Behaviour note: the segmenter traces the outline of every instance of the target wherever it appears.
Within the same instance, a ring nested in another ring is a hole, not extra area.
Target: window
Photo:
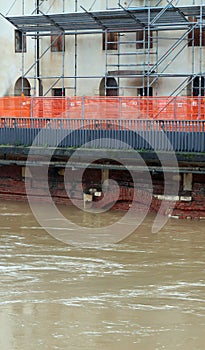
[[[54,52],[61,52],[65,51],[65,39],[64,35],[58,35],[54,34],[52,35],[51,36],[51,51]]]
[[[143,88],[138,88],[137,91],[139,96],[153,96],[153,91],[152,87],[148,87],[146,86]]]
[[[148,31],[143,29],[136,32],[136,48],[139,49],[148,48],[148,43],[149,43],[149,47],[149,48],[153,48],[153,33],[154,32],[150,31],[150,38],[148,36]],[[149,38],[150,40],[150,44],[149,42]]]
[[[53,88],[52,91],[52,96],[65,96],[65,88]]]
[[[19,30],[15,30],[15,52],[18,53],[26,52],[26,36]]]
[[[114,33],[108,32],[110,33],[103,33],[102,45],[102,49],[105,50],[106,50],[106,43],[107,45],[107,50],[117,50],[118,48],[118,33]]]
[[[194,96],[204,96],[205,94],[205,79],[202,75],[201,77],[197,76],[198,77],[195,77],[193,81],[192,94]]]
[[[196,28],[194,28],[188,35],[188,46],[200,46],[200,28],[198,27]],[[204,46],[205,46],[205,28],[202,28],[202,38],[201,45]],[[197,22],[197,19],[194,17],[190,17],[188,18],[190,22]]]

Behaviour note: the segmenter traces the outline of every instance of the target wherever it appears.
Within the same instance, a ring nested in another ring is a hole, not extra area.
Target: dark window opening
[[[196,46],[196,47],[200,46],[200,28],[198,27],[196,28],[194,28],[188,35],[188,46]],[[202,28],[202,32],[201,45],[204,46],[205,46],[205,28]],[[197,19],[194,17],[190,17],[188,18],[190,22],[197,22]]]
[[[153,31],[150,31],[150,36],[147,30],[146,32],[144,29],[143,29],[136,32],[136,48],[139,49],[143,49],[143,48],[147,49],[149,46],[149,48],[153,48]]]
[[[18,53],[26,52],[26,36],[19,30],[15,30],[15,52]]]
[[[153,88],[151,87],[145,87],[143,88],[138,88],[138,95],[141,96],[153,96]]]
[[[114,33],[108,32],[110,33],[103,33],[102,45],[102,49],[104,50],[108,49],[106,50],[117,50],[118,48],[118,33]]]
[[[52,91],[52,96],[65,96],[65,88],[53,88]]]
[[[14,95],[17,96],[21,96],[23,94],[25,96],[30,96],[30,92],[31,88],[29,81],[25,78],[20,77],[16,82],[15,84],[14,91]]]
[[[205,81],[204,77],[196,77],[195,79],[194,77],[193,84],[193,96],[205,96]]]
[[[53,35],[55,34],[51,35],[51,52],[61,52],[65,51],[65,39],[64,35]]]
[[[118,86],[116,81],[115,78],[108,77],[110,78],[105,79],[105,86],[106,96],[118,96],[119,92],[118,90]]]

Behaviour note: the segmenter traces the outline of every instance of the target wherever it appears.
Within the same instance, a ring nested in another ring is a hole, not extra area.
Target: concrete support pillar
[[[186,191],[192,191],[192,187],[193,175],[192,173],[184,173],[183,176],[183,190]]]
[[[107,189],[108,185],[109,175],[109,169],[102,169],[101,172],[101,181],[102,185],[106,180],[107,182],[107,183],[105,187],[103,188]]]
[[[84,205],[84,209],[87,209],[92,208],[93,195],[91,194],[84,193],[83,195]]]
[[[27,177],[31,178],[32,176],[30,171],[28,167],[24,167],[24,165],[21,170],[22,172],[22,177],[25,178],[29,178]]]

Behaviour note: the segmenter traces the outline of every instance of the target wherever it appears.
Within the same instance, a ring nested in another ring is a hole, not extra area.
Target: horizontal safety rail
[[[77,130],[77,129],[98,130],[130,130],[134,131],[145,130],[173,131],[179,131],[194,132],[192,131],[205,132],[205,120],[158,120],[136,119],[118,119],[120,120],[112,119],[100,119],[68,118],[51,118],[47,119],[43,118],[10,118],[0,117],[0,128],[19,128],[54,129]]]
[[[96,97],[98,96],[91,97],[87,96],[79,97],[36,97],[13,96],[9,97],[0,97],[0,117],[27,118],[40,118],[49,119],[53,118],[84,119],[138,119],[167,120],[205,120],[205,97],[192,97],[188,96],[166,97]]]
[[[167,132],[169,131],[186,132],[205,132],[205,120],[162,120],[140,119],[102,119],[66,118],[22,118],[0,117],[0,128],[3,129],[39,129],[37,130],[46,129],[63,129],[68,131],[79,130],[120,130],[143,131],[147,131],[151,130]]]

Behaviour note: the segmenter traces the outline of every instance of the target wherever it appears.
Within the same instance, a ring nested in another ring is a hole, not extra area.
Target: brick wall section
[[[41,177],[45,170],[41,167],[37,167],[33,170],[39,175],[39,182],[30,178],[28,179],[31,192],[30,193],[38,200],[50,201],[51,199],[47,198],[47,193],[45,189],[49,183],[49,190],[52,198],[56,203],[70,205],[73,198],[82,202],[83,198],[83,191],[89,188],[96,187],[100,187],[101,175],[100,170],[86,169],[82,177],[82,171],[76,170],[67,170],[65,177],[59,173],[59,169],[50,169],[48,175],[48,181],[42,181]],[[137,210],[143,210],[151,212],[158,212],[162,201],[152,196],[151,189],[144,184],[142,173],[140,173],[136,193],[134,191],[132,180],[128,172],[110,171],[110,177],[117,182],[120,187],[119,197],[117,202],[113,202],[118,191],[110,191],[105,198],[95,197],[94,206],[99,207],[108,205],[112,203],[114,209],[128,210],[131,206]],[[193,180],[193,185],[192,202],[177,201],[173,209],[173,202],[167,202],[163,208],[161,214],[168,215],[172,212],[172,215],[182,218],[205,218],[205,176],[201,175],[194,175]],[[26,200],[25,180],[22,176],[22,171],[20,166],[14,165],[0,166],[0,198],[4,199],[21,200]],[[153,178],[153,188],[155,192],[159,194],[163,193],[163,182],[161,176],[158,179],[156,175]],[[83,178],[83,188],[81,184],[81,178]],[[66,183],[66,189],[64,183],[64,178]]]
[[[193,186],[193,190],[192,195],[193,201],[195,201],[205,205],[204,201],[205,199],[205,183],[194,183]]]

